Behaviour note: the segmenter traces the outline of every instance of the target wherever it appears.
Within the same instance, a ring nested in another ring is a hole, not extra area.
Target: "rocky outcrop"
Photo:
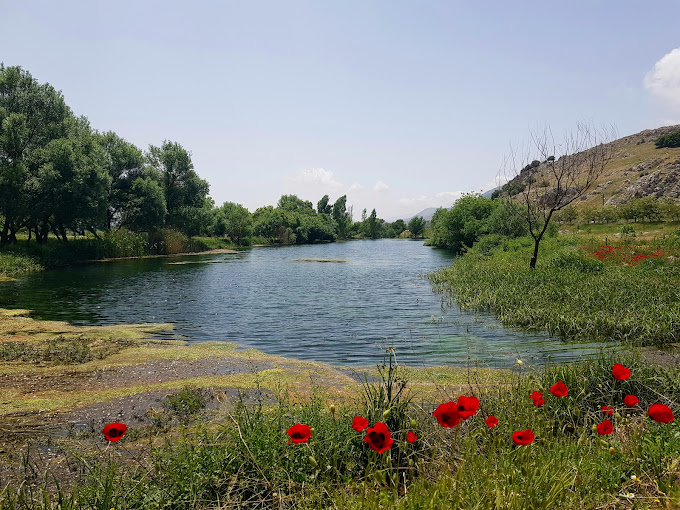
[[[648,196],[652,196],[658,199],[662,198],[676,200],[680,199],[680,158],[676,161],[665,165],[661,168],[653,171],[649,174],[643,175],[608,200],[606,204],[616,205],[625,203],[634,198],[642,198]]]

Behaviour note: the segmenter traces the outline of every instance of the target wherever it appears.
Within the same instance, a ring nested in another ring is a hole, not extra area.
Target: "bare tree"
[[[534,249],[529,268],[535,269],[540,245],[554,214],[584,195],[601,176],[606,165],[612,157],[612,147],[610,143],[614,138],[616,131],[612,128],[598,129],[588,124],[578,124],[575,130],[565,135],[561,144],[557,144],[551,130],[547,127],[531,134],[531,151],[527,150],[525,157],[517,158],[517,151],[512,151],[510,158],[505,162],[506,177],[511,177],[506,188],[513,208],[526,220],[530,234],[534,240]],[[528,164],[520,169],[516,164],[519,160]],[[530,151],[535,154],[537,158],[528,158]],[[512,174],[508,175],[509,162]],[[561,155],[556,159],[556,153]]]

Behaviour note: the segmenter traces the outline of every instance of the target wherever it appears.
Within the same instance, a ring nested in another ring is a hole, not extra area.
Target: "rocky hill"
[[[571,205],[577,208],[604,204],[619,205],[627,202],[633,198],[642,198],[647,196],[680,202],[680,148],[656,148],[655,141],[661,136],[680,130],[680,124],[647,130],[618,139],[608,144],[613,158],[607,164],[603,173],[590,191]],[[543,163],[529,173],[539,180],[543,170],[547,168]],[[527,177],[524,172],[509,183],[518,182]]]

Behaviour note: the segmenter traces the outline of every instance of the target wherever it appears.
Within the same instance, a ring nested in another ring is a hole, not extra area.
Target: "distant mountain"
[[[486,198],[491,198],[492,195],[494,191],[502,189],[501,188],[501,186],[498,186],[494,188],[483,193],[482,196]]]
[[[402,219],[407,223],[414,217],[423,217],[424,220],[429,221],[430,221],[432,217],[438,208],[432,207],[425,209],[416,214],[406,218]]]

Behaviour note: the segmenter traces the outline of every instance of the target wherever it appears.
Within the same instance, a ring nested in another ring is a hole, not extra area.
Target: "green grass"
[[[37,270],[65,266],[86,261],[113,258],[138,257],[150,255],[161,255],[207,251],[213,249],[236,249],[236,244],[222,238],[197,237],[189,239],[181,233],[168,230],[159,231],[152,235],[140,234],[114,230],[98,239],[91,237],[81,237],[64,242],[51,237],[45,245],[39,245],[33,241],[29,243],[25,237],[21,237],[17,243],[5,246],[0,249],[0,275],[14,275]]]
[[[66,491],[44,472],[37,480],[28,459],[15,480],[0,489],[0,509],[43,508],[75,509],[192,508],[355,508],[554,509],[627,507],[630,492],[638,508],[658,508],[680,504],[680,432],[677,421],[669,425],[652,422],[643,411],[653,402],[663,402],[678,410],[680,379],[677,369],[654,370],[635,359],[615,359],[629,366],[634,373],[628,381],[614,381],[610,373],[614,358],[601,358],[578,364],[550,367],[538,373],[525,368],[516,374],[508,387],[469,387],[482,401],[479,413],[452,430],[440,427],[431,414],[437,404],[457,396],[442,395],[438,401],[415,401],[406,389],[397,397],[402,380],[400,370],[383,370],[383,381],[366,386],[365,398],[334,409],[321,388],[304,400],[281,391],[275,404],[267,406],[257,392],[248,399],[242,398],[222,410],[226,420],[207,422],[195,403],[197,396],[184,389],[172,398],[191,405],[194,421],[169,433],[159,445],[156,429],[129,430],[127,437],[103,451],[73,444],[67,457],[71,472],[79,474]],[[371,417],[371,424],[384,413],[395,443],[389,451],[378,455],[363,442],[365,434],[350,428],[354,415]],[[285,431],[296,422],[311,425],[313,434],[307,444],[288,444]],[[599,436],[592,427],[603,420],[602,404],[616,407],[613,435]],[[531,428],[537,440],[529,446],[514,446],[511,432]],[[552,397],[548,388],[558,380],[566,382],[571,393],[565,398]],[[642,407],[625,409],[620,396],[633,391],[640,397]],[[545,392],[546,405],[535,408],[528,397],[532,390]],[[490,430],[483,421],[491,413],[499,419],[498,426]],[[408,430],[416,433],[419,439],[413,445],[403,440]]]
[[[25,255],[10,253],[4,253],[0,252],[0,275],[15,275],[43,269],[39,262],[32,257]]]
[[[533,245],[531,239],[506,240],[489,245],[483,242],[455,261],[453,265],[429,276],[437,289],[449,295],[451,304],[466,309],[494,312],[506,325],[545,331],[555,336],[585,340],[621,341],[637,345],[660,345],[680,341],[680,263],[671,259],[646,260],[632,266],[620,262],[602,262],[591,255],[604,240],[560,236],[542,241],[536,271],[528,268]],[[674,253],[677,249],[678,236],[656,242]]]

